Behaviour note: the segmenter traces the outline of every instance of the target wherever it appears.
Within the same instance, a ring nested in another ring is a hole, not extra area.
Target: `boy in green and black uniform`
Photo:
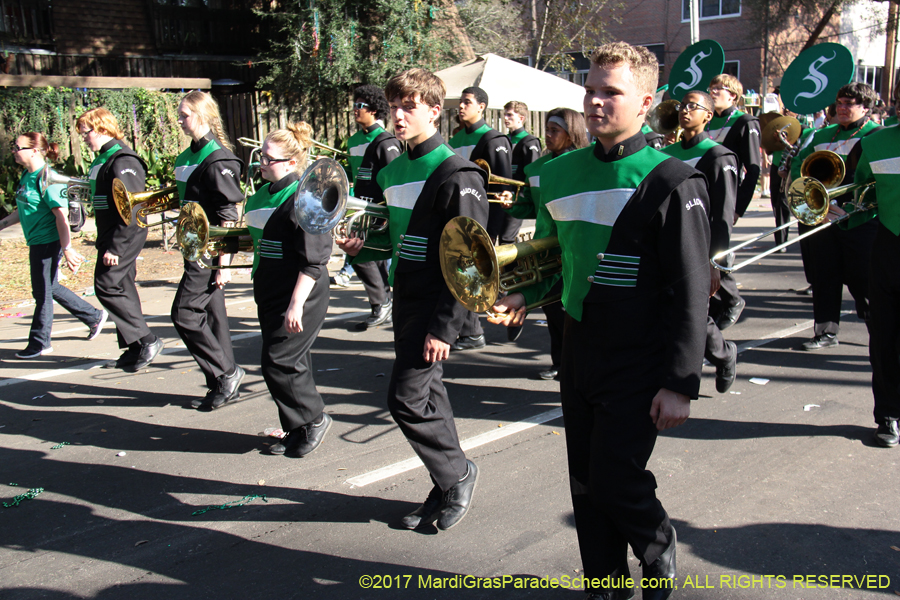
[[[874,417],[877,427],[875,434],[876,443],[884,447],[896,447],[900,441],[898,422],[900,418],[900,366],[898,362],[898,349],[900,345],[900,271],[897,267],[897,261],[900,256],[900,128],[895,126],[882,129],[860,141],[861,155],[855,177],[856,184],[875,181],[875,191],[868,191],[866,202],[876,193],[880,223],[877,228],[871,260],[869,299],[870,360],[872,367],[872,384],[874,400]]]
[[[706,176],[710,205],[709,217],[711,240],[709,257],[715,256],[729,247],[734,215],[738,176],[738,163],[735,154],[710,138],[704,130],[713,113],[713,100],[706,92],[692,91],[684,95],[678,111],[679,122],[683,132],[680,141],[663,149],[664,153],[680,159]],[[716,388],[719,393],[726,393],[736,378],[737,344],[726,340],[710,314],[707,321],[705,358],[716,368]],[[719,271],[711,266],[711,297],[717,290],[720,279]]]
[[[350,171],[350,176],[353,186],[352,196],[377,204],[383,204],[383,192],[376,179],[381,170],[402,154],[403,149],[395,137],[384,129],[384,119],[388,118],[388,103],[381,88],[371,85],[363,85],[355,90],[354,111],[355,119],[360,128],[350,139],[348,144]],[[353,266],[365,289],[371,306],[371,315],[356,328],[364,330],[390,321],[392,312],[391,292],[388,282],[388,261],[374,261]]]
[[[422,506],[402,519],[404,526],[411,529],[436,522],[440,530],[455,526],[465,515],[470,505],[478,470],[461,449],[447,392],[442,382],[442,362],[449,357],[450,344],[456,340],[468,311],[454,299],[444,281],[439,260],[439,246],[442,230],[449,220],[462,214],[484,224],[488,214],[484,172],[456,155],[447,147],[437,130],[445,89],[440,79],[424,69],[411,69],[392,78],[385,89],[391,108],[394,130],[399,139],[408,143],[408,152],[382,170],[378,177],[379,186],[384,189],[390,213],[390,226],[385,236],[393,251],[390,274],[394,288],[394,339],[396,356],[388,392],[388,406],[394,419],[429,472],[435,484]],[[384,259],[386,253],[362,248],[362,241],[354,237],[339,244],[357,263]],[[373,244],[380,245],[374,235]]]
[[[474,86],[463,89],[460,100],[458,116],[462,129],[448,141],[449,145],[461,158],[473,162],[478,159],[484,159],[488,164],[492,174],[509,179],[512,175],[511,158],[511,149],[509,139],[486,124],[482,116],[489,102],[488,94],[482,89]],[[485,346],[484,334],[477,313],[468,313],[459,337],[451,346],[452,350],[478,349]],[[487,232],[495,242],[507,243],[511,241],[500,237],[512,217],[505,212],[500,204],[495,203],[490,206],[487,227]]]
[[[656,496],[653,474],[646,467],[659,431],[682,424],[690,414],[690,399],[698,397],[710,283],[708,202],[705,178],[692,168],[647,146],[641,128],[657,87],[658,65],[655,56],[644,48],[619,43],[603,45],[594,52],[585,87],[584,111],[589,133],[598,140],[594,146],[567,153],[545,164],[541,172],[541,198],[559,237],[563,266],[563,302],[567,313],[563,349],[561,389],[573,510],[588,591],[619,600],[632,598],[634,591],[620,583],[630,576],[626,549],[630,545],[643,565],[643,577],[651,581],[642,592],[644,600],[666,599],[674,589],[676,536],[667,514]],[[525,305],[543,297],[550,280],[510,295],[493,306],[495,311],[512,315],[491,321],[517,325],[524,319]],[[605,586],[601,581],[608,576],[621,585]]]
[[[811,351],[838,345],[843,287],[846,284],[855,301],[858,316],[865,321],[868,317],[869,266],[873,244],[878,227],[874,220],[850,229],[829,227],[807,238],[810,261],[815,325],[813,338],[803,343],[799,349]],[[873,89],[865,83],[854,83],[843,86],[837,93],[836,114],[837,123],[817,131],[792,162],[791,175],[793,180],[799,179],[802,164],[809,155],[818,150],[827,150],[837,153],[845,163],[845,177],[841,184],[853,182],[861,148],[858,143],[861,139],[879,129],[878,125],[870,120],[868,116],[877,98]],[[851,193],[831,200],[837,206],[852,199]]]

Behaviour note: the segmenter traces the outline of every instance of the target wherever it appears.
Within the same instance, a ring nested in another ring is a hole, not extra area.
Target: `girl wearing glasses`
[[[17,163],[25,168],[16,196],[17,209],[16,214],[21,222],[29,253],[33,297],[36,303],[27,347],[15,355],[21,359],[32,359],[52,352],[51,334],[55,301],[90,328],[88,340],[93,340],[98,336],[108,318],[107,312],[95,308],[58,282],[58,268],[61,252],[70,269],[75,273],[84,259],[72,246],[67,218],[68,200],[65,185],[48,185],[49,176],[52,172],[45,160],[58,158],[58,144],[49,144],[42,133],[31,132],[20,135],[13,146],[14,157]]]
[[[301,457],[313,452],[319,445],[333,422],[324,411],[324,403],[315,386],[311,362],[310,350],[323,324],[329,302],[329,284],[326,267],[331,254],[332,238],[329,234],[311,235],[299,227],[293,208],[293,199],[298,188],[299,170],[306,166],[308,150],[312,144],[312,129],[307,123],[301,122],[270,133],[261,147],[260,168],[262,178],[269,182],[246,201],[246,221],[254,243],[253,285],[262,337],[261,369],[268,388],[278,408],[282,428],[287,434],[284,439],[269,448],[271,454]]]
[[[245,372],[235,361],[229,329],[223,289],[231,279],[230,269],[212,270],[204,269],[196,262],[185,261],[183,276],[177,290],[171,312],[172,321],[181,338],[204,374],[209,391],[204,398],[196,398],[190,403],[193,408],[208,410],[219,408],[239,398],[239,387]],[[233,154],[233,148],[224,131],[217,103],[209,94],[193,90],[183,98],[178,109],[178,124],[191,140],[191,145],[176,158],[175,167],[177,188],[181,203],[197,202],[205,213],[211,226],[232,227],[238,217],[237,204],[244,199],[239,183],[243,163]],[[230,265],[231,255],[223,255],[216,260],[222,266]]]

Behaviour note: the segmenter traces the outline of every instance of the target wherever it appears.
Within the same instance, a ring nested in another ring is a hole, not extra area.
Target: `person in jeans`
[[[19,136],[13,145],[14,159],[27,170],[21,177],[16,197],[17,213],[28,245],[33,297],[36,303],[27,347],[15,355],[21,359],[32,359],[52,352],[51,337],[53,318],[53,302],[55,301],[90,328],[87,340],[93,340],[99,335],[108,318],[107,312],[93,307],[58,282],[58,268],[61,252],[72,272],[76,271],[85,258],[72,248],[67,218],[68,202],[65,185],[49,185],[51,171],[45,159],[55,160],[58,155],[58,144],[50,144],[42,133],[30,132]]]

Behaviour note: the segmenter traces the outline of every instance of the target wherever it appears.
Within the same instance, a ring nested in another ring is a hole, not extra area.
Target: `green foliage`
[[[32,131],[42,132],[50,142],[59,144],[61,164],[56,166],[64,174],[75,177],[85,177],[88,166],[93,159],[93,153],[80,139],[75,128],[75,118],[90,108],[105,107],[115,116],[124,135],[125,142],[132,146],[150,167],[148,174],[148,188],[174,180],[174,159],[187,142],[177,124],[177,107],[182,95],[136,88],[120,90],[48,88],[0,88],[0,218],[15,208],[13,198],[22,169],[14,161],[10,146],[20,134]]]
[[[271,53],[263,61],[269,65],[269,74],[260,80],[260,87],[272,90],[290,102],[305,106],[334,106],[335,100],[345,101],[348,93],[355,84],[366,83],[382,85],[395,73],[413,67],[421,67],[437,70],[455,62],[447,37],[436,35],[441,29],[435,25],[439,7],[420,0],[303,0],[297,5],[291,5],[291,12],[260,13],[277,21],[277,29],[281,38],[273,41]]]

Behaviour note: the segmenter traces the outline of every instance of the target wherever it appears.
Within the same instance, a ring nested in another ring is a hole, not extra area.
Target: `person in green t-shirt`
[[[254,243],[253,288],[262,336],[261,369],[269,391],[278,408],[281,425],[287,436],[269,448],[271,454],[302,458],[312,452],[320,445],[332,423],[332,418],[324,412],[324,403],[313,378],[310,350],[324,322],[329,300],[327,265],[332,250],[332,237],[327,234],[309,234],[299,226],[294,209],[294,200],[298,192],[299,170],[306,166],[308,150],[312,144],[312,128],[304,121],[269,133],[261,147],[260,170],[262,178],[269,182],[248,199],[245,210],[246,223]]]
[[[84,259],[72,246],[67,218],[68,202],[65,185],[48,185],[51,170],[46,163],[47,158],[54,160],[58,155],[58,144],[49,144],[42,133],[30,132],[19,136],[13,145],[14,159],[25,168],[16,196],[17,212],[28,245],[33,297],[36,303],[28,343],[24,350],[15,354],[18,359],[32,359],[54,351],[50,344],[53,319],[53,302],[55,301],[90,328],[88,339],[93,340],[98,336],[108,318],[107,312],[93,307],[58,282],[58,269],[61,251],[69,268],[75,273]]]

